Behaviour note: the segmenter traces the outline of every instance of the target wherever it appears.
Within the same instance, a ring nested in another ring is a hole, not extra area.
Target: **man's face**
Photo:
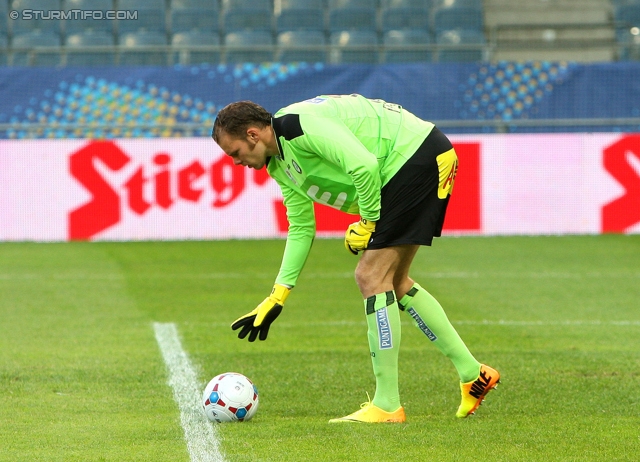
[[[259,130],[250,128],[248,129],[246,137],[242,138],[235,137],[226,133],[221,134],[219,138],[219,146],[232,158],[235,165],[240,165],[256,169],[261,169],[265,165],[267,157],[266,152],[266,148],[259,135]]]

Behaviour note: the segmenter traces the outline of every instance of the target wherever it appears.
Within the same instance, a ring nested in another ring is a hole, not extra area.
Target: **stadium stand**
[[[164,0],[117,0],[118,11],[126,11],[137,12],[137,19],[126,20],[117,20],[117,29],[119,35],[141,32],[148,32],[162,34],[166,34],[166,17],[165,4]]]
[[[26,17],[22,14],[26,10],[39,11],[58,10],[62,9],[60,0],[13,0],[11,3],[11,10],[19,13],[16,19],[10,22],[13,35],[28,34],[34,31],[40,31],[43,33],[60,35],[60,21],[45,20],[38,16]],[[20,42],[27,43],[28,38]]]
[[[202,49],[208,47],[220,47],[220,36],[216,33],[195,30],[176,33],[172,36],[173,55],[172,62],[183,65],[205,63],[218,64],[221,60],[221,55],[220,50]]]
[[[29,32],[24,32],[13,36],[12,45],[14,50],[12,64],[18,66],[36,65],[41,66],[56,66],[60,64],[61,39],[59,34],[51,31],[44,31],[40,29],[35,29]],[[41,49],[36,53],[32,49],[36,47]]]
[[[413,29],[426,32],[430,31],[430,17],[432,9],[432,0],[382,0],[380,15],[381,27],[383,33],[393,30]]]
[[[216,2],[207,2],[208,6],[207,8],[192,6],[183,1],[178,3],[174,2],[170,11],[170,30],[172,34],[178,34],[195,31],[202,33],[215,34],[219,34],[219,17],[220,13]]]
[[[166,53],[159,49],[152,48],[167,45],[166,34],[152,31],[138,31],[125,34],[119,37],[120,52],[119,63],[126,65],[167,65],[167,60]],[[150,46],[151,48],[143,49]]]
[[[273,29],[273,8],[270,0],[222,0],[222,27],[225,34],[242,31],[271,32]]]
[[[327,60],[326,53],[326,49],[320,49],[317,47],[322,47],[326,45],[325,35],[322,31],[314,30],[293,30],[279,33],[277,37],[278,52],[276,58],[277,61],[284,62],[324,62]]]
[[[95,31],[90,29],[66,36],[66,64],[74,66],[110,66],[116,64],[115,42],[113,34],[101,31]]]
[[[275,17],[275,25],[277,33],[300,30],[307,31],[318,31],[323,32],[326,30],[324,0],[281,0],[278,4],[279,8],[274,11]]]
[[[432,57],[432,51],[424,46],[432,43],[431,36],[426,30],[416,29],[401,29],[399,30],[390,30],[385,32],[383,38],[383,44],[385,45],[384,58],[384,62],[418,62],[431,61]],[[423,47],[416,47],[422,45]]]
[[[484,4],[485,24],[489,33],[493,60],[572,60],[581,62],[610,61],[615,59],[615,34],[612,17],[612,0],[485,0]]]
[[[273,54],[270,47],[274,44],[271,32],[260,30],[246,30],[227,33],[225,36],[226,54],[226,62],[231,63],[239,63],[250,62],[257,63],[273,61]]]
[[[438,62],[466,62],[481,61],[484,59],[482,46],[486,43],[484,35],[481,31],[472,29],[449,29],[441,32],[437,37],[436,42],[441,45],[453,45],[457,46],[462,44],[475,46],[475,49],[471,47],[463,49],[450,49],[445,47],[439,50]]]
[[[99,31],[113,34],[114,30],[114,26],[113,21],[94,19],[92,15],[81,20],[67,19],[63,22],[64,34],[71,35],[88,31]],[[114,10],[115,5],[113,0],[64,0],[64,10],[68,12],[78,11],[90,11],[99,10],[103,12]]]
[[[335,63],[363,63],[372,64],[378,62],[378,54],[376,48],[378,44],[378,38],[376,32],[369,30],[346,30],[332,32],[330,36],[330,42],[331,46],[330,55],[330,62]]]
[[[317,40],[313,47],[326,44],[325,53],[309,47],[309,59],[317,59],[323,54],[327,62],[406,62],[418,59],[423,61],[487,59],[494,62],[503,60],[569,60],[578,62],[640,60],[640,0],[0,0],[0,63],[3,65],[57,64],[58,66],[77,62],[98,65],[104,61],[81,56],[98,45],[90,45],[93,39],[101,43],[112,42],[104,34],[114,34],[115,56],[105,51],[99,53],[108,64],[113,56],[115,64],[132,64],[135,56],[154,53],[139,63],[194,63],[211,58],[212,62],[226,62],[225,39],[230,32],[264,32],[272,35],[268,42],[261,42],[258,55],[262,59],[298,59],[304,56],[290,42],[298,36],[302,46],[312,46],[309,40]],[[136,19],[101,20],[88,17],[82,19],[9,18],[8,11],[100,11],[136,12]],[[156,35],[157,49],[141,48],[131,55],[143,40],[127,38],[133,33],[165,35],[161,46]],[[60,48],[58,57],[52,49],[42,50],[45,44]],[[44,37],[59,36],[51,42],[39,42]],[[375,57],[365,50],[367,43]],[[271,43],[270,52],[262,44]],[[293,35],[281,35],[286,32],[297,32]],[[229,56],[239,57],[235,50]],[[406,43],[409,48],[400,49]]]
[[[331,33],[343,31],[356,31],[375,32],[377,29],[377,10],[372,1],[368,0],[329,0],[328,20],[329,22],[328,26]],[[359,38],[362,35],[356,34]]]

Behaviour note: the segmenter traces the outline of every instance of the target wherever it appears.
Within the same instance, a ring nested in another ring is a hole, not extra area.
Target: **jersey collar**
[[[271,126],[275,137],[278,150],[278,155],[276,156],[280,161],[284,160],[284,152],[279,139],[280,135],[279,130],[276,129],[276,124],[274,124],[274,119],[272,116],[271,121]]]

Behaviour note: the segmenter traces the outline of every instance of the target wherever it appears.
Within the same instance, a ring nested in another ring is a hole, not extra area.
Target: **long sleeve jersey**
[[[358,214],[363,218],[375,221],[380,218],[381,189],[415,152],[434,127],[432,123],[420,119],[397,104],[366,98],[360,95],[324,95],[282,108],[273,117],[272,124],[280,154],[270,158],[267,167],[268,173],[279,185],[283,194],[289,225],[286,247],[276,283],[294,286],[308,256],[315,234],[314,201],[351,214]]]

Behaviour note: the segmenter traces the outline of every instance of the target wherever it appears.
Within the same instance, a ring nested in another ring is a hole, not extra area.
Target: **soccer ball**
[[[204,389],[202,401],[205,413],[208,419],[217,423],[240,421],[249,421],[255,414],[259,405],[258,391],[254,384],[245,376],[239,373],[229,372],[217,376],[212,379]]]

